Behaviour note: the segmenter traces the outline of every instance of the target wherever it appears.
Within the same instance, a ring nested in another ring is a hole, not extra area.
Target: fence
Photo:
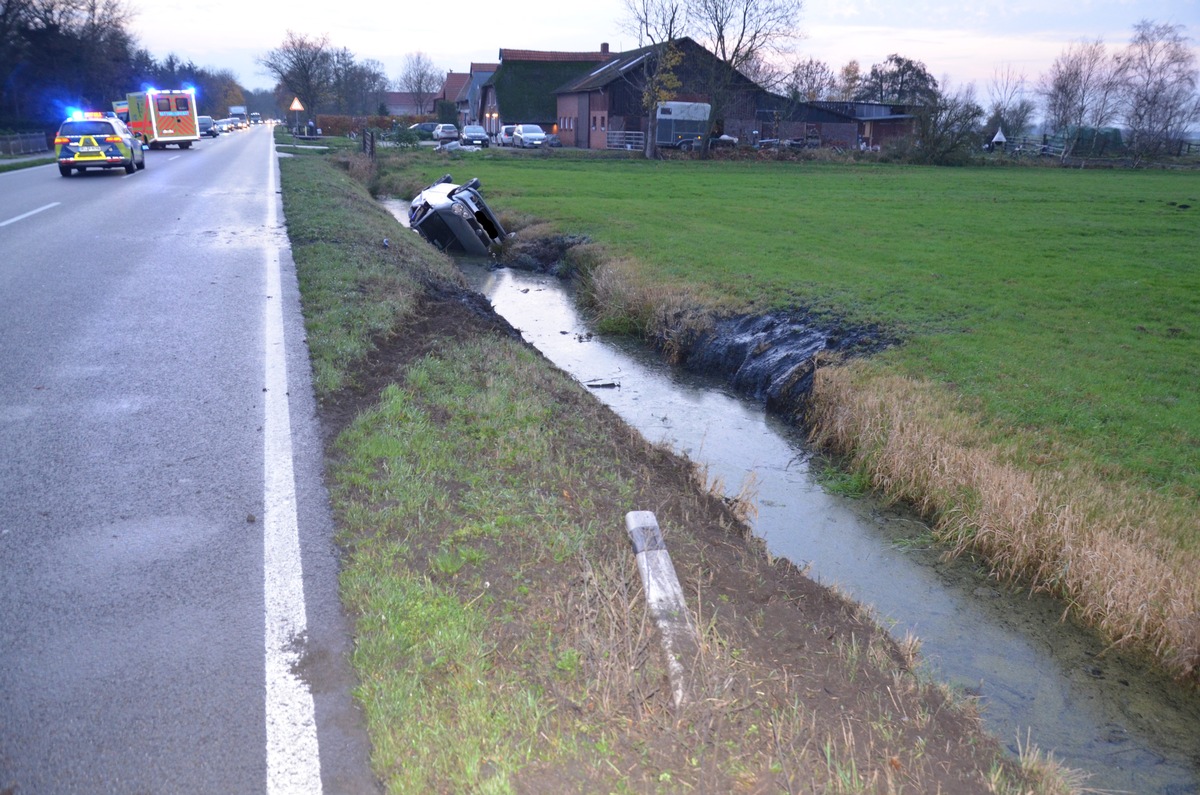
[[[0,154],[11,155],[38,153],[49,151],[46,135],[42,133],[29,133],[23,134],[0,136]]]
[[[645,133],[636,131],[611,131],[607,132],[606,149],[616,149],[642,151],[645,146]]]
[[[1002,148],[1009,156],[1031,156],[1036,157],[1041,156],[1062,158],[1064,151],[1062,140],[1056,140],[1045,137],[1038,138],[1009,138]]]

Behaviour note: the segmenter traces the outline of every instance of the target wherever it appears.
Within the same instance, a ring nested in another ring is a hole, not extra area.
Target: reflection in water
[[[570,295],[553,278],[463,263],[465,273],[501,314],[554,363],[583,383],[618,384],[617,388],[595,389],[594,393],[652,441],[663,442],[704,466],[734,494],[746,483],[756,497],[755,531],[765,539],[772,553],[808,567],[810,575],[875,608],[896,636],[915,634],[937,677],[981,697],[987,727],[1013,750],[1027,738],[1071,767],[1090,772],[1089,786],[1110,791],[1181,794],[1200,792],[1200,699],[1103,651],[1095,639],[1059,622],[1061,604],[1004,588],[968,561],[944,562],[938,552],[917,545],[923,526],[913,518],[866,500],[848,500],[825,493],[810,476],[805,448],[792,429],[765,415],[763,408],[727,393],[723,384],[668,368],[650,353],[632,343],[594,338],[576,312]]]

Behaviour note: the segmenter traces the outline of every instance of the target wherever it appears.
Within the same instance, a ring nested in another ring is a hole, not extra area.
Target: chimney
[[[603,42],[600,46],[600,52],[603,54],[609,54],[609,43]]]

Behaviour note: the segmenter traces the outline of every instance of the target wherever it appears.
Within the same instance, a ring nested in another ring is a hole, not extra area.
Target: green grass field
[[[614,254],[636,258],[650,278],[684,285],[731,309],[752,311],[805,306],[851,322],[882,323],[907,343],[885,355],[900,371],[948,385],[1001,426],[1051,434],[1092,456],[1108,476],[1193,502],[1200,493],[1200,263],[1200,172],[988,168],[938,169],[895,166],[744,162],[583,160],[566,157],[519,157],[485,152],[448,157],[424,153],[387,164],[380,184],[411,185],[449,172],[460,181],[477,176],[492,209],[547,220],[563,231],[587,233]]]

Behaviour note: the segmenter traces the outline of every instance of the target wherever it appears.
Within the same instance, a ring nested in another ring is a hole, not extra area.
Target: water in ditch
[[[866,499],[849,499],[826,493],[810,472],[810,452],[794,429],[766,414],[762,406],[731,393],[722,381],[678,371],[635,342],[594,335],[577,311],[569,289],[553,277],[459,261],[470,282],[531,343],[559,367],[580,381],[651,441],[666,443],[703,466],[734,495],[748,485],[757,507],[753,528],[773,553],[807,568],[809,575],[872,607],[897,638],[913,633],[936,677],[980,698],[987,728],[1014,752],[1029,742],[1071,767],[1089,773],[1088,787],[1098,791],[1174,795],[1200,792],[1200,697],[1104,648],[1095,637],[1061,621],[1062,604],[1000,585],[969,560],[949,561],[923,542],[925,528],[916,517]],[[406,212],[392,206],[398,219]]]

